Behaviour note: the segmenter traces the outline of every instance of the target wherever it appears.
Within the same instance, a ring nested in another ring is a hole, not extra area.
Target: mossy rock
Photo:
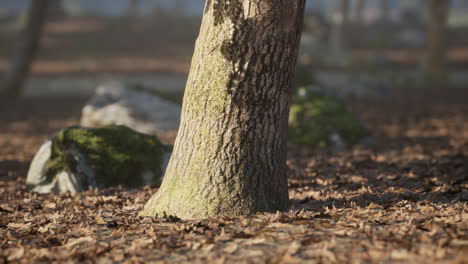
[[[344,141],[345,146],[355,144],[368,135],[367,131],[358,118],[352,113],[347,110],[345,104],[334,97],[318,91],[314,91],[310,90],[305,87],[301,87],[293,97],[293,101],[291,106],[289,120],[289,142],[296,145],[303,145],[315,147],[328,147],[336,145],[337,138]]]
[[[36,157],[34,158],[44,160],[43,164],[34,164],[34,159],[29,173],[27,183],[33,191],[43,192],[62,192],[66,191],[75,192],[85,190],[91,187],[107,187],[121,185],[127,187],[136,187],[148,184],[160,184],[168,154],[165,146],[155,137],[136,132],[125,126],[107,126],[100,128],[71,127],[61,131],[51,140],[49,153],[41,156],[49,155],[48,159]],[[66,180],[66,184],[59,182]]]

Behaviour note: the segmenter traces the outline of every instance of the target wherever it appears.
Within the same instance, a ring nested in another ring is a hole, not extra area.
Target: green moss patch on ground
[[[304,87],[300,87],[293,98],[293,102],[291,106],[289,121],[289,142],[299,145],[304,145],[318,147],[326,147],[331,146],[330,135],[334,133],[338,134],[348,144],[355,144],[361,139],[368,135],[367,131],[358,118],[352,113],[347,110],[345,104],[333,97],[317,91],[311,91]]]

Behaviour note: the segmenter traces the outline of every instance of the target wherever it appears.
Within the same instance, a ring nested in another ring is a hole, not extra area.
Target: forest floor
[[[0,263],[73,262],[124,263],[153,262],[228,263],[468,263],[468,103],[468,89],[461,90],[453,89],[440,92],[419,91],[413,94],[404,91],[405,96],[378,101],[354,101],[351,106],[361,117],[378,141],[374,146],[357,146],[342,152],[290,147],[288,160],[290,196],[293,210],[282,213],[265,213],[244,217],[228,217],[189,221],[171,217],[154,219],[137,217],[138,212],[156,188],[149,186],[137,189],[114,188],[88,191],[80,194],[42,195],[25,192],[25,178],[29,163],[41,144],[61,128],[78,123],[81,108],[87,98],[67,97],[35,98],[0,102]],[[167,142],[173,140],[174,134],[164,136]]]

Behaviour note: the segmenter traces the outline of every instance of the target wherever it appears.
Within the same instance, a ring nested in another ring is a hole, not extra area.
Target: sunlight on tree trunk
[[[3,86],[0,92],[6,95],[16,97],[21,96],[24,82],[28,75],[29,74],[30,66],[39,48],[41,35],[45,22],[46,11],[48,6],[48,0],[33,0],[31,4],[29,11],[27,24],[26,27],[22,33],[23,36],[21,40],[22,42],[19,46],[18,52],[3,81]]]
[[[426,75],[431,84],[436,85],[442,85],[446,84],[448,78],[447,65],[447,28],[449,8],[449,0],[431,0],[430,5],[430,11],[428,35],[428,45],[425,64]]]
[[[286,138],[290,101],[293,90],[292,83],[303,20],[304,0],[241,0],[221,1],[207,0],[200,32],[197,42],[184,99],[182,118],[173,153],[161,187],[147,203],[140,215],[153,216],[173,215],[184,218],[201,218],[223,215],[235,216],[251,214],[257,212],[271,212],[287,209],[289,205],[286,169]]]

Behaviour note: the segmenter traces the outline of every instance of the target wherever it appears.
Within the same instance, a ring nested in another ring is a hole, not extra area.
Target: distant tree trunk
[[[133,18],[137,16],[138,12],[138,7],[140,6],[141,2],[141,0],[129,0],[129,3],[127,11],[127,16],[131,18]]]
[[[273,212],[287,209],[289,203],[286,170],[286,138],[290,101],[293,90],[292,82],[302,27],[305,0],[242,0],[220,1],[207,0],[200,32],[197,42],[184,98],[181,123],[171,159],[160,189],[147,203],[141,215],[148,216],[174,215],[185,218],[201,218],[223,215],[246,215],[258,212]]]
[[[367,2],[367,0],[358,0],[356,6],[356,19],[358,22],[359,23],[364,24],[365,20],[365,13]]]
[[[48,7],[47,15],[46,15],[49,21],[55,21],[64,19],[66,16],[66,12],[63,4],[63,0],[49,0]],[[32,0],[33,3],[36,0]]]
[[[349,23],[350,5],[350,0],[339,0],[339,11],[343,25],[347,25]]]
[[[447,65],[447,27],[449,8],[449,0],[431,0],[430,5],[430,11],[428,34],[428,45],[425,64],[427,77],[434,85],[441,85],[446,83],[448,78]]]
[[[7,95],[16,97],[21,96],[24,82],[28,75],[29,74],[30,66],[39,48],[41,35],[45,23],[45,19],[48,6],[49,0],[33,0],[30,7],[26,26],[22,33],[22,42],[19,46],[16,57],[15,57],[13,62],[5,76],[3,83],[3,88],[1,92]]]
[[[384,21],[388,21],[390,18],[390,1],[388,0],[380,0],[380,10],[381,20]]]
[[[347,29],[349,25],[349,11],[350,9],[349,0],[339,0],[336,7],[337,13],[336,11],[333,17],[333,22],[331,27],[330,38],[330,55],[334,61],[340,61],[344,58],[345,54],[345,45],[346,41]]]

